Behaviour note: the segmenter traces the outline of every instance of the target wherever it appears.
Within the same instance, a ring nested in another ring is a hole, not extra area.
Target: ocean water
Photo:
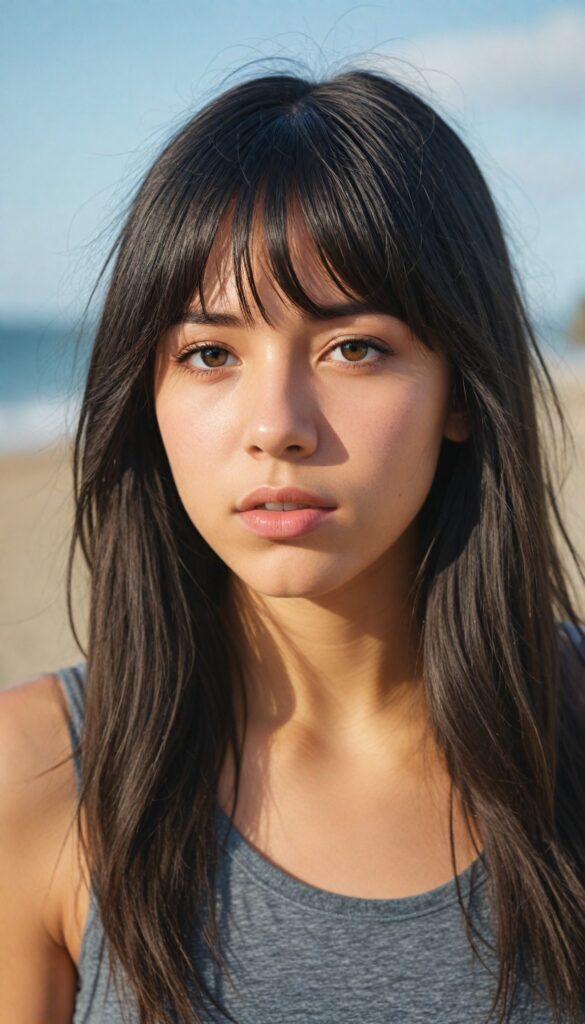
[[[80,338],[78,328],[53,321],[42,323],[16,323],[0,322],[0,454],[43,449],[74,434],[92,341],[92,332],[88,329]],[[585,346],[579,347],[570,344],[561,329],[548,328],[540,332],[542,349],[553,368],[585,369]]]
[[[49,321],[44,323],[16,323],[0,322],[0,453],[4,454],[45,448],[74,433],[91,346],[91,335],[87,332],[79,338],[79,330],[72,326]]]

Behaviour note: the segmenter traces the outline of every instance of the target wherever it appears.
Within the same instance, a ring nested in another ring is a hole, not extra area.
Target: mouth
[[[263,538],[278,541],[300,537],[315,530],[327,521],[334,513],[335,509],[328,507],[303,505],[283,502],[279,503],[268,502],[261,505],[256,505],[238,513],[238,519],[249,530]]]
[[[258,509],[281,512],[286,511],[292,511],[302,509],[319,507],[307,504],[281,503],[275,502],[271,503],[267,502],[267,503],[254,505],[254,509]]]
[[[239,501],[236,507],[236,511],[243,512],[254,510],[261,510],[271,512],[293,512],[305,509],[328,509],[335,508],[335,503],[328,498],[297,487],[288,486],[279,488],[267,486],[260,486]]]

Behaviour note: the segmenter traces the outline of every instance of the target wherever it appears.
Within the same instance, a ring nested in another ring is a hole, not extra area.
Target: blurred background
[[[428,98],[469,144],[495,195],[532,316],[560,393],[576,447],[562,457],[560,438],[548,432],[548,444],[559,453],[559,495],[573,543],[585,555],[585,200],[585,11],[582,6],[539,0],[414,0],[373,4],[299,0],[293,5],[267,0],[207,4],[191,0],[24,0],[16,4],[1,0],[0,62],[3,89],[0,212],[2,274],[0,288],[0,687],[82,659],[66,618],[65,567],[72,513],[69,439],[74,426],[92,328],[79,335],[80,318],[130,194],[167,138],[200,105],[244,73],[292,67],[316,77],[350,65],[385,68]],[[85,581],[80,570],[75,578],[74,605],[81,640],[85,635]],[[582,614],[584,596],[574,583]]]

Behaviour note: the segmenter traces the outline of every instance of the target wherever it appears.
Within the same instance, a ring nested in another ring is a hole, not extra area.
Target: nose
[[[316,400],[309,381],[301,366],[293,366],[291,360],[278,357],[266,361],[265,365],[255,374],[254,385],[246,395],[247,410],[244,419],[243,443],[245,450],[256,458],[266,455],[276,458],[287,456],[306,458],[314,452],[318,442]]]

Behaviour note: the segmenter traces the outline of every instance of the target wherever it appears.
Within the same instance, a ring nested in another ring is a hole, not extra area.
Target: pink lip
[[[331,509],[335,507],[335,503],[325,498],[302,489],[294,487],[287,487],[275,488],[267,486],[261,486],[252,491],[238,503],[236,511],[243,512],[253,509],[258,505],[269,503],[290,503],[308,505],[318,508],[326,508]]]
[[[333,508],[305,508],[296,510],[284,511],[271,511],[264,509],[249,509],[238,513],[238,517],[246,528],[259,536],[275,539],[285,539],[301,536],[315,529],[335,512]]]

